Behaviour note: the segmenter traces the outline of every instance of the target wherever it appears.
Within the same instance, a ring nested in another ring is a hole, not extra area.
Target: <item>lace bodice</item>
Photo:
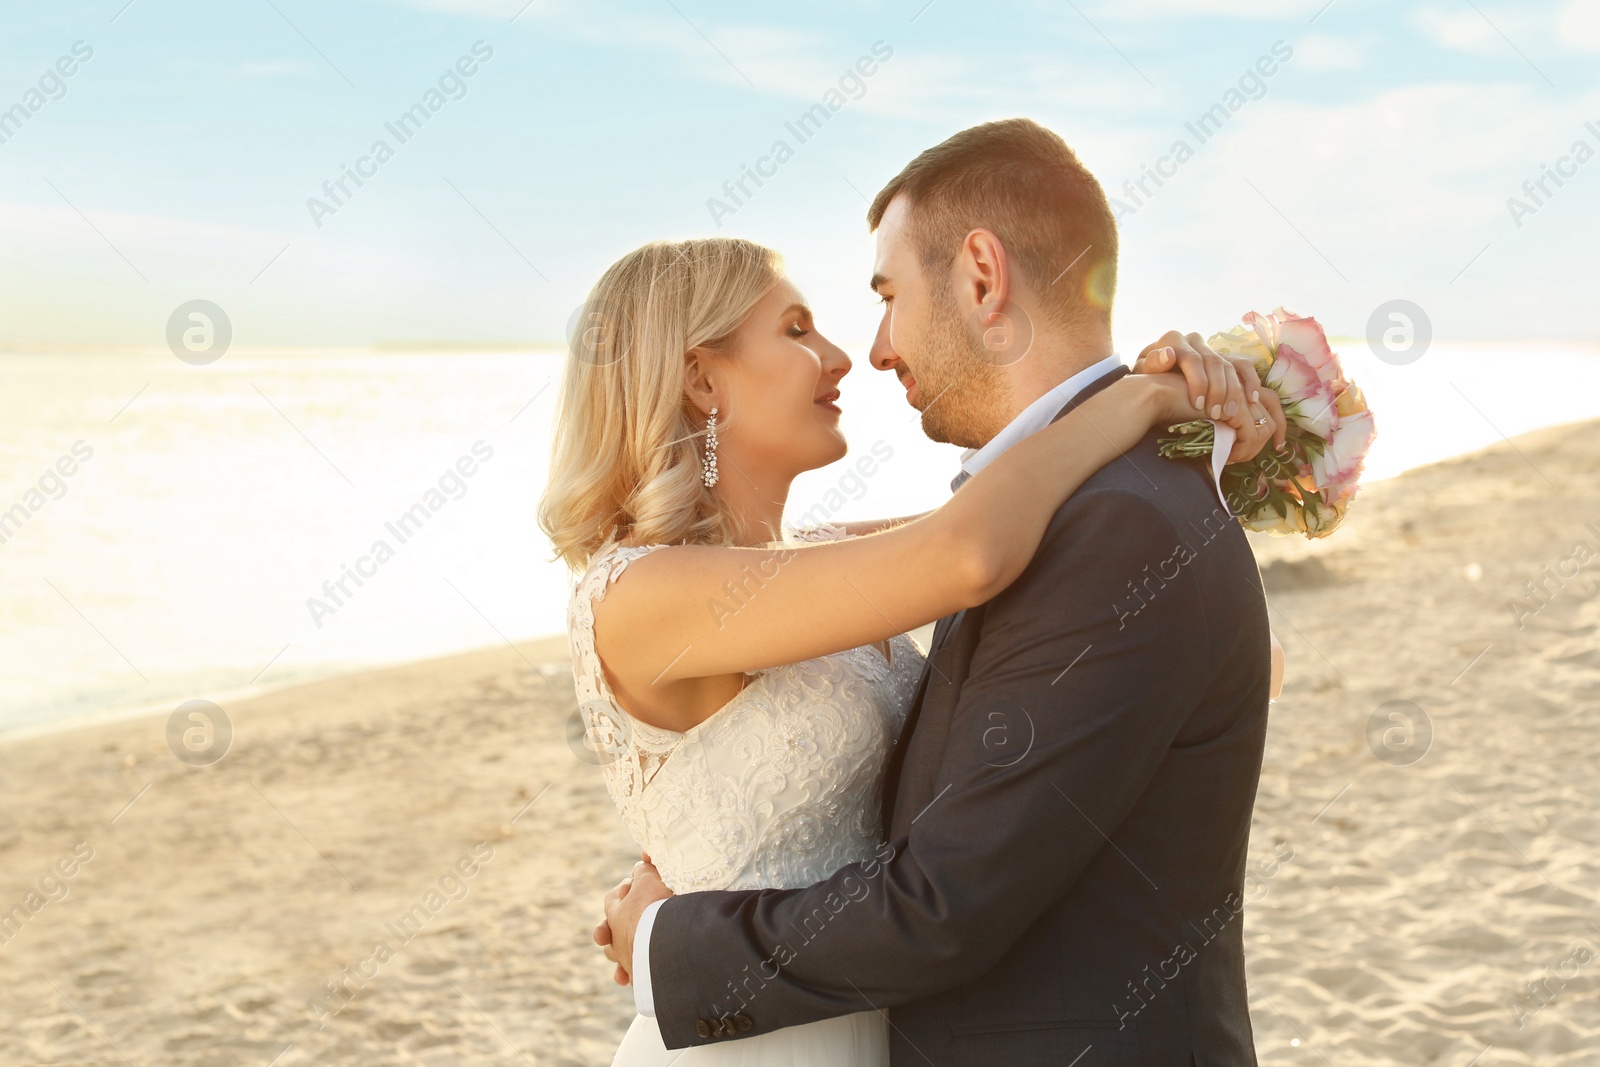
[[[821,880],[848,863],[870,858],[881,839],[879,805],[882,774],[891,745],[903,724],[924,656],[907,634],[890,639],[890,662],[872,645],[752,673],[747,686],[709,718],[683,733],[652,726],[633,718],[614,701],[594,646],[594,605],[632,561],[662,546],[612,547],[598,553],[575,585],[569,607],[569,630],[577,695],[587,743],[597,755],[609,792],[636,843],[648,853],[673,891],[805,886]],[[800,540],[830,540],[848,536],[836,526],[826,525],[794,531]]]

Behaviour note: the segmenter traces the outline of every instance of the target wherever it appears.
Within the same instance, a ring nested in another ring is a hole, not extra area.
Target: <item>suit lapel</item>
[[[931,648],[939,648],[945,643],[951,630],[958,624],[965,613],[964,610],[940,619],[936,625],[931,644]]]
[[[1132,372],[1124,366],[1112,370],[1085,386],[1052,417],[1051,423],[1058,420],[1091,397],[1102,391],[1116,381]]]
[[[899,736],[890,753],[886,766],[881,804],[882,831],[887,835],[891,829],[901,773],[914,729],[919,718],[930,679],[939,669],[940,652],[966,612],[961,611],[940,619],[936,624],[925,666],[921,674]]]
[[[915,783],[902,779],[906,758],[926,700],[931,676],[942,674],[941,682],[949,682],[954,660],[945,650],[956,647],[953,639],[967,613],[963,610],[940,619],[936,625],[925,667],[921,675],[903,726],[887,762],[883,783],[881,810],[882,828],[886,838],[891,834],[895,810],[901,798],[916,796]],[[1087,384],[1052,417],[1052,423],[1130,372],[1127,367],[1120,367]]]

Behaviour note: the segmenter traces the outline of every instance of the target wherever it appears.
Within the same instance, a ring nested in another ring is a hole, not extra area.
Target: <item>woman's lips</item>
[[[835,413],[842,413],[841,409],[835,403],[840,397],[839,391],[835,390],[817,399],[815,403],[826,410]]]

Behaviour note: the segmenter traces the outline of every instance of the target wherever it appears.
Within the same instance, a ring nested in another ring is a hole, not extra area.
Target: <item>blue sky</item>
[[[864,201],[918,151],[980,120],[1026,114],[1058,130],[1125,205],[1117,341],[1132,348],[1169,324],[1207,331],[1278,303],[1322,318],[1334,332],[1360,335],[1374,307],[1404,297],[1427,311],[1436,337],[1596,340],[1594,248],[1600,224],[1600,159],[1576,161],[1575,142],[1600,149],[1600,0],[1539,3],[1209,0],[988,4],[920,0],[769,6],[684,0],[624,3],[505,0],[110,2],[0,5],[0,112],[20,103],[27,115],[0,130],[0,345],[160,343],[172,309],[199,297],[224,307],[239,345],[350,345],[435,339],[556,340],[593,279],[617,256],[646,239],[725,233],[778,247],[830,333],[859,345],[874,322]],[[730,215],[715,219],[707,203],[783,138],[795,151]],[[892,54],[841,91],[842,106],[803,144],[785,126],[819,101],[875,46]],[[320,219],[307,205],[383,139],[394,153]],[[440,105],[404,144],[385,126],[441,85]],[[1237,97],[1227,95],[1276,45],[1292,53]],[[1203,145],[1185,126],[1219,103],[1228,119]],[[1568,172],[1534,203],[1521,188],[1548,165]],[[57,85],[48,72],[80,42],[94,53]],[[1170,176],[1135,198],[1122,187],[1158,163]],[[493,55],[449,75],[478,42]],[[1175,166],[1171,149],[1182,138],[1194,154]],[[1513,220],[1508,197],[1534,208]]]

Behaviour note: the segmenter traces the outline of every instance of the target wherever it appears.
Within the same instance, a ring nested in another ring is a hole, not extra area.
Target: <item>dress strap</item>
[[[592,602],[603,599],[608,586],[617,579],[631,562],[665,546],[664,544],[650,544],[638,546],[624,546],[619,543],[613,542],[593,556],[579,582],[579,589],[583,596]],[[589,623],[592,629],[592,616]]]
[[[626,547],[614,543],[596,554],[574,588],[569,604],[568,627],[579,716],[583,726],[587,748],[594,753],[614,802],[631,828],[637,816],[636,797],[684,739],[680,733],[635,720],[614,700],[596,646],[594,630],[594,607],[630,563],[666,545],[658,544]]]
[[[601,701],[615,705],[597,652],[594,628],[594,605],[603,599],[610,585],[620,577],[630,563],[666,545],[623,546],[614,542],[595,555],[575,586],[569,605],[569,638],[574,654],[575,677],[580,702]]]

